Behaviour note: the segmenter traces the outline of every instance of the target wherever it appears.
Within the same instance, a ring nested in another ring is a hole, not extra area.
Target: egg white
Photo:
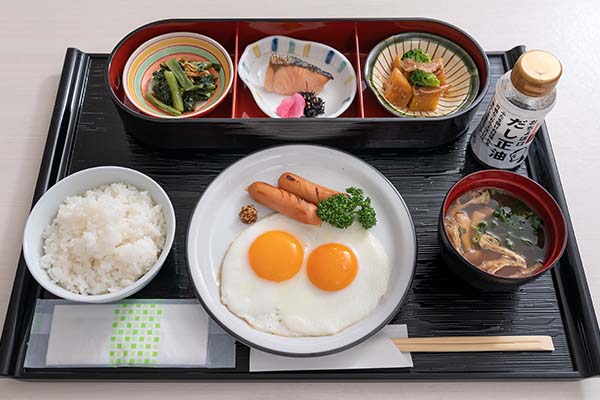
[[[383,247],[370,232],[357,223],[346,229],[340,229],[324,223],[319,227],[300,223],[281,214],[274,214],[261,220],[244,230],[231,244],[224,257],[221,273],[221,301],[232,312],[256,329],[283,336],[321,336],[334,334],[365,317],[377,306],[379,300],[386,292],[390,276],[389,260]],[[250,266],[248,258],[248,249],[255,239],[262,234],[274,230],[286,231],[296,237],[304,247],[304,260],[300,271],[291,279],[281,282],[268,281],[259,277]],[[342,290],[330,292],[319,289],[310,282],[306,269],[306,262],[311,251],[326,243],[341,243],[352,249],[358,261],[358,272],[353,282]]]

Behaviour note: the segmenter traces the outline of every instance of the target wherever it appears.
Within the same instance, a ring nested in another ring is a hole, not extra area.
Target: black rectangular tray
[[[567,217],[569,238],[566,250],[558,265],[551,272],[511,293],[483,293],[470,288],[451,275],[440,259],[436,231],[438,214],[443,197],[452,184],[465,175],[481,168],[466,151],[467,135],[448,145],[432,149],[350,149],[352,153],[370,163],[388,177],[405,199],[414,220],[418,237],[419,255],[415,277],[405,303],[392,323],[407,323],[409,335],[415,337],[461,335],[552,335],[556,348],[554,352],[437,353],[413,355],[414,367],[405,369],[349,370],[298,372],[248,373],[249,349],[238,343],[236,369],[110,368],[27,369],[23,365],[35,303],[38,298],[53,298],[50,294],[41,289],[27,270],[24,260],[20,258],[0,345],[0,374],[21,379],[205,379],[260,380],[291,379],[350,380],[357,379],[380,380],[519,379],[538,380],[579,379],[600,374],[600,334],[545,125],[534,140],[527,163],[518,171],[532,177],[553,194]],[[173,202],[177,217],[176,239],[172,251],[158,276],[135,297],[144,298],[194,298],[185,259],[185,235],[189,217],[198,198],[208,184],[222,169],[246,155],[249,151],[195,150],[186,151],[158,150],[144,146],[126,132],[108,95],[104,83],[106,54],[87,54],[75,49],[68,49],[33,202],[59,179],[78,170],[99,165],[119,165],[137,169],[149,175],[165,188]],[[506,52],[489,53],[493,84],[512,64],[525,49],[518,47]],[[481,117],[493,92],[489,92],[474,121]]]

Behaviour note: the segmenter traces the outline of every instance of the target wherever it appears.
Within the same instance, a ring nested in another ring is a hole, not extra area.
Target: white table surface
[[[108,52],[128,32],[150,21],[174,17],[230,18],[237,17],[393,17],[419,16],[442,19],[459,26],[474,36],[486,50],[505,50],[519,44],[551,51],[563,61],[564,73],[560,83],[558,104],[547,120],[575,231],[598,315],[600,308],[600,270],[596,264],[600,257],[600,215],[596,212],[600,163],[600,134],[597,121],[600,111],[596,78],[600,61],[600,1],[531,0],[447,1],[443,0],[413,1],[391,0],[371,1],[348,0],[248,1],[234,0],[213,2],[170,0],[161,1],[1,0],[0,10],[0,188],[0,323],[5,314],[21,244],[22,230],[30,205],[66,48],[72,46],[87,52]],[[527,383],[235,383],[172,382],[140,383],[53,382],[36,383],[0,379],[0,399],[53,399],[84,398],[88,400],[114,398],[173,399],[177,398],[316,399],[342,398],[347,400],[369,398],[434,399],[600,399],[600,379],[591,379],[581,382]]]

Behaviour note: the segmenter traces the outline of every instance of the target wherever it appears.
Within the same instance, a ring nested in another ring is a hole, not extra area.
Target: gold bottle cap
[[[556,85],[562,73],[562,66],[559,60],[554,56],[546,51],[538,50],[531,50],[521,55],[517,61],[511,73],[511,81],[517,90],[528,96],[535,97],[540,97],[549,94]]]

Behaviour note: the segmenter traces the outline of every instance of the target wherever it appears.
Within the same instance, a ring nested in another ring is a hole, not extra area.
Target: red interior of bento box
[[[375,96],[367,86],[362,75],[366,59],[372,48],[381,41],[393,35],[406,32],[426,32],[444,37],[458,44],[468,52],[478,66],[482,89],[487,78],[484,58],[473,41],[465,34],[444,23],[428,20],[375,20],[353,21],[342,20],[304,21],[298,20],[276,21],[217,21],[171,20],[148,25],[134,32],[124,40],[114,54],[109,71],[109,81],[113,91],[123,104],[127,104],[121,83],[124,66],[132,52],[147,40],[165,33],[182,31],[199,33],[210,37],[219,42],[230,53],[234,66],[234,81],[231,92],[224,101],[210,113],[200,118],[263,118],[267,117],[256,104],[249,90],[237,75],[237,66],[239,57],[248,45],[269,35],[284,35],[299,39],[324,43],[336,49],[345,55],[352,64],[357,74],[358,89],[354,101],[340,117],[359,118],[386,117],[395,117],[381,106]]]

